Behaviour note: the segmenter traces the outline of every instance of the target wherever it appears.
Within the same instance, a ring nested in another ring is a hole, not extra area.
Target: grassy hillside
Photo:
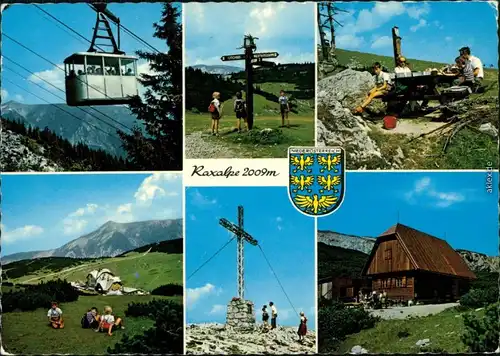
[[[339,277],[360,277],[363,268],[367,260],[368,255],[362,252],[333,246],[330,246],[320,242],[318,245],[318,279],[320,279],[334,276]]]
[[[3,267],[3,277],[5,282],[19,284],[35,284],[41,282],[60,278],[70,281],[85,281],[87,274],[94,269],[110,269],[113,273],[121,278],[125,286],[143,289],[150,291],[161,285],[172,283],[177,284],[182,284],[183,272],[182,238],[142,247],[117,257],[94,259],[77,259],[54,257],[19,261],[8,264]],[[174,253],[166,253],[161,251],[170,251]]]
[[[65,320],[65,328],[61,330],[55,330],[48,326],[46,317],[47,309],[39,309],[29,312],[21,312],[3,313],[2,318],[2,344],[7,352],[18,354],[105,354],[108,347],[112,347],[125,335],[132,336],[140,334],[154,325],[154,319],[126,317],[124,313],[129,303],[134,302],[148,302],[153,299],[165,298],[177,301],[182,304],[182,297],[174,297],[170,298],[147,296],[80,296],[77,302],[60,304]],[[89,308],[94,306],[101,310],[107,305],[111,305],[116,316],[124,318],[125,330],[118,330],[110,337],[103,333],[96,333],[92,330],[81,328],[80,321],[82,316]]]
[[[130,303],[146,303],[154,299],[170,299],[182,305],[183,300],[182,296],[173,297],[151,296],[111,296],[94,295],[90,296],[80,296],[76,302],[60,304],[65,322],[65,329],[55,330],[48,326],[46,319],[47,308],[40,308],[34,311],[12,312],[2,314],[2,342],[5,349],[12,353],[35,354],[105,354],[108,347],[112,347],[126,335],[130,337],[142,334],[156,323],[153,318],[125,316],[125,311]],[[123,280],[124,286],[143,289],[148,291],[165,284],[183,284],[183,239],[178,239],[147,245],[117,257],[93,259],[76,259],[56,257],[18,261],[3,266],[3,278],[7,285],[2,285],[2,293],[23,290],[22,284],[32,284],[55,279],[65,279],[69,281],[85,280],[88,273],[95,269],[108,268]],[[114,314],[124,320],[125,330],[118,330],[110,337],[103,333],[96,333],[92,330],[81,328],[80,321],[83,314],[91,307],[96,306],[101,312],[106,305],[110,305],[113,309]]]
[[[346,340],[341,344],[339,353],[349,353],[354,346],[359,345],[368,350],[369,353],[377,354],[378,353],[403,353],[417,354],[421,350],[415,345],[418,340],[429,338],[431,342],[428,352],[464,353],[468,352],[467,346],[463,344],[461,337],[465,329],[462,316],[466,312],[459,312],[456,308],[451,308],[440,313],[425,317],[416,317],[403,320],[383,320],[376,324],[374,328],[363,330],[359,333],[348,336]],[[478,315],[484,315],[484,310],[469,312]],[[410,334],[404,337],[405,331]]]

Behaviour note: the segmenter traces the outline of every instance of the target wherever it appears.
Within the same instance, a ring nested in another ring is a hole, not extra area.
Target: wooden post
[[[398,59],[401,55],[401,38],[399,35],[399,31],[398,27],[393,27],[392,30],[393,46],[395,63],[396,67],[398,63]]]
[[[253,50],[250,46],[245,49],[245,60],[246,82],[246,93],[247,115],[247,119],[248,129],[252,131],[253,125],[253,63],[252,65]]]

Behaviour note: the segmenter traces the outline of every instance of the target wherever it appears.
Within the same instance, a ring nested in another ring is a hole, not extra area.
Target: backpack
[[[213,102],[211,102],[208,108],[208,111],[211,113],[213,113],[217,111],[217,110]]]
[[[235,112],[240,113],[246,112],[245,111],[245,106],[243,100],[239,99],[240,100],[236,100],[235,107]]]

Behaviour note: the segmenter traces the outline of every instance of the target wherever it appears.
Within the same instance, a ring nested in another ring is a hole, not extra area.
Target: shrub
[[[318,336],[319,350],[322,353],[336,351],[340,343],[347,335],[359,332],[364,329],[373,328],[380,318],[371,316],[366,310],[358,308],[346,308],[340,303],[332,302],[331,306],[326,306],[320,309],[318,315],[318,326],[320,331]]]
[[[153,319],[157,319],[156,318],[157,313],[166,307],[172,308],[176,309],[179,304],[172,301],[160,299],[154,299],[147,303],[137,303],[133,302],[129,304],[127,309],[125,312],[125,316],[138,317],[149,317]]]
[[[260,129],[255,126],[252,130],[238,135],[231,136],[234,142],[239,143],[255,145],[266,145],[264,146],[276,145],[282,143],[285,137],[282,130],[276,129]]]
[[[115,345],[113,349],[108,348],[108,353],[115,354],[135,353],[146,354],[182,354],[184,342],[183,337],[183,309],[182,305],[174,302],[161,300],[155,300],[148,303],[134,303],[130,304],[128,309],[125,314],[128,315],[134,315],[131,313],[144,313],[148,310],[148,315],[155,315],[155,326],[145,331],[143,335],[136,335],[132,337],[124,335],[121,341]],[[154,308],[158,308],[157,310],[153,311]],[[138,305],[142,304],[142,308]]]
[[[183,286],[176,284],[168,284],[155,288],[151,293],[152,295],[171,296],[182,296],[183,294]]]
[[[68,282],[60,280],[44,282],[36,285],[26,285],[24,290],[4,293],[2,297],[2,308],[3,312],[11,312],[17,310],[27,311],[34,310],[38,308],[49,308],[52,301],[65,302],[72,302],[77,300],[79,296],[78,291],[74,288]]]
[[[495,303],[498,299],[498,288],[493,287],[489,287],[485,289],[473,289],[460,298],[460,305],[471,308],[475,308],[484,307],[490,304]]]
[[[191,112],[194,114],[200,114],[200,110],[198,108],[194,107],[191,109]]]
[[[500,325],[498,321],[500,320],[500,303],[498,302],[487,306],[484,317],[477,316],[471,313],[464,315],[464,321],[465,331],[462,337],[462,342],[468,347],[471,352],[494,352],[498,346],[498,339],[500,332]]]

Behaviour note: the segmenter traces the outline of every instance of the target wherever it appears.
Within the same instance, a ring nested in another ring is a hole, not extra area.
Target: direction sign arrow
[[[243,54],[233,54],[235,55],[230,55],[222,56],[221,59],[223,61],[242,60],[246,59],[245,58],[245,55]]]
[[[276,52],[264,52],[260,53],[254,53],[252,56],[252,58],[275,58],[279,56],[280,55]]]
[[[268,61],[263,61],[261,60],[255,63],[252,64],[259,66],[272,67],[273,67],[277,65],[276,63]]]

